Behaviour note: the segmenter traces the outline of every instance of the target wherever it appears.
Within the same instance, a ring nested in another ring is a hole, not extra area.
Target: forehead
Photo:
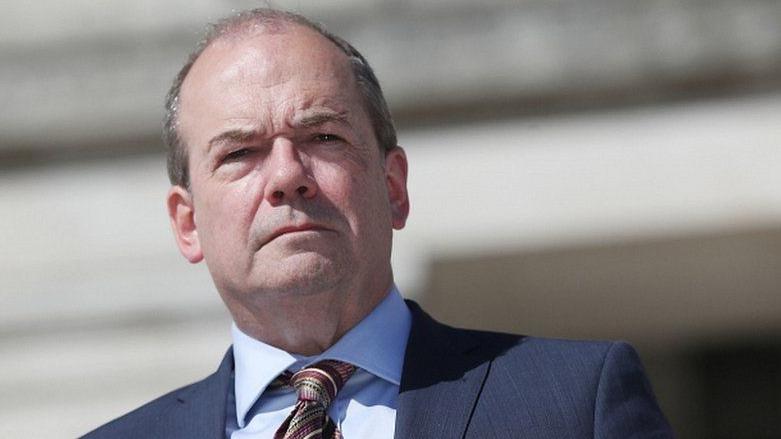
[[[296,24],[290,24],[270,31],[258,30],[220,37],[207,47],[193,65],[182,86],[179,105],[179,120],[181,132],[186,141],[196,131],[209,126],[209,122],[223,122],[227,120],[254,119],[260,124],[270,123],[272,118],[293,117],[295,112],[315,106],[325,106],[339,112],[364,112],[348,57],[330,41],[313,30]]]
[[[350,73],[347,56],[335,44],[312,29],[296,24],[282,24],[269,28],[260,26],[228,33],[215,39],[203,52],[193,66],[188,78],[197,79],[201,70],[210,75],[221,71],[221,76],[225,79],[236,79],[236,75],[252,75],[257,78],[264,77],[269,81],[295,73],[309,74],[322,77],[328,75]],[[300,69],[307,64],[312,68]]]

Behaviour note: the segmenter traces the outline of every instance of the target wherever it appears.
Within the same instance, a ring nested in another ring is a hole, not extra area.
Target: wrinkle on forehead
[[[198,148],[205,146],[210,138],[228,129],[275,130],[289,124],[304,111],[319,107],[346,114],[353,123],[368,117],[348,57],[332,43],[311,29],[296,25],[286,27],[287,31],[271,34],[262,30],[239,39],[217,39],[204,51],[194,65],[183,85],[180,118],[184,140]],[[219,131],[214,131],[208,119],[223,121]],[[199,135],[189,136],[195,131],[205,135],[204,128],[208,137]],[[362,121],[353,126],[371,125]],[[364,138],[372,133],[361,133]]]
[[[346,111],[338,112],[326,107],[313,107],[299,112],[295,112],[292,117],[285,121],[286,125],[293,129],[315,127],[327,123],[336,123],[352,129],[352,125],[350,120]],[[230,129],[215,136],[208,143],[208,149],[212,149],[216,145],[226,141],[244,142],[255,139],[269,137],[269,127],[259,124],[257,118],[253,117],[245,118],[231,118],[230,121],[238,123],[237,128]]]
[[[340,124],[352,130],[355,128],[356,118],[360,118],[360,114],[356,114],[357,110],[363,111],[360,107],[356,108],[340,96],[309,96],[305,93],[296,97],[278,101],[251,95],[242,97],[242,101],[231,107],[230,113],[220,118],[225,124],[241,128],[250,127],[254,130],[264,133],[268,133],[287,128],[311,128],[328,122]]]

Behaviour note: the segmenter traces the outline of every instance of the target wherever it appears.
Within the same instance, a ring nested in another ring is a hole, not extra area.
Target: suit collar
[[[186,416],[177,417],[177,419],[186,419],[187,422],[177,427],[177,437],[198,438],[223,438],[225,434],[225,426],[227,397],[233,374],[234,362],[231,348],[226,353],[217,371],[197,384],[188,387],[176,394],[176,400],[178,404],[178,409],[186,411]]]
[[[470,418],[488,372],[493,349],[486,349],[480,338],[473,332],[449,327],[435,321],[414,302],[406,301],[412,315],[412,323],[404,360],[396,418],[395,437],[408,439],[440,437],[464,437]],[[174,430],[182,434],[176,437],[199,438],[222,438],[225,434],[225,421],[227,398],[233,375],[234,363],[232,349],[229,349],[216,372],[204,380],[177,393],[176,398],[179,408],[188,413],[178,418],[188,420]]]
[[[463,437],[468,426],[470,418],[489,368],[490,358],[480,352],[480,339],[470,331],[459,330],[437,323],[413,302],[407,301],[413,316],[411,330],[406,352],[398,403],[395,437],[403,438]]]
[[[363,319],[332,346],[320,355],[308,357],[294,355],[250,337],[242,332],[234,323],[232,327],[233,345],[233,353],[235,366],[234,380],[236,421],[239,428],[244,428],[258,410],[252,410],[270,382],[286,369],[295,372],[304,366],[326,359],[334,359],[348,362],[363,370],[396,386],[400,384],[404,356],[411,324],[411,312],[394,285],[383,300]]]

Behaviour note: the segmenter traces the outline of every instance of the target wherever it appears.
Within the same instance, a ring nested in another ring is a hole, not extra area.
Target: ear
[[[198,263],[203,259],[203,255],[198,237],[195,219],[195,212],[191,193],[186,189],[178,185],[172,186],[167,195],[167,205],[169,217],[176,242],[183,256],[191,263]]]
[[[407,179],[408,167],[406,155],[404,151],[400,146],[397,146],[387,152],[385,156],[385,175],[392,216],[392,225],[394,229],[399,230],[404,227],[408,216],[410,207],[407,188]]]

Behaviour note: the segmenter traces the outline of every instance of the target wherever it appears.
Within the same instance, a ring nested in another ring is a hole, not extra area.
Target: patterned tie
[[[301,370],[291,376],[283,374],[277,379],[288,380],[288,384],[293,386],[297,390],[298,401],[292,412],[283,423],[275,434],[274,439],[342,439],[341,433],[326,413],[329,405],[343,385],[355,370],[354,365],[334,360],[324,360]]]

